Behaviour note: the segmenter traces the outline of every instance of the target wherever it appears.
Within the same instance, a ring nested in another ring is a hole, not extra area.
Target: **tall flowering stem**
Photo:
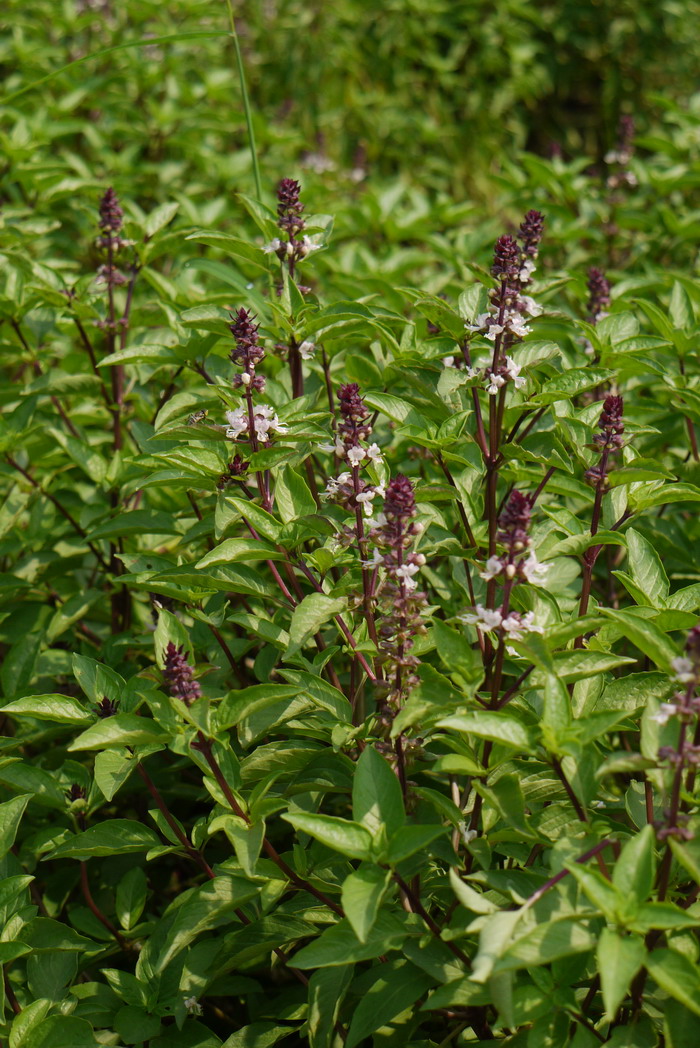
[[[529,210],[519,228],[517,238],[504,233],[496,242],[491,272],[499,283],[490,291],[491,304],[488,312],[476,318],[474,323],[467,325],[468,331],[481,333],[493,343],[493,350],[486,376],[486,391],[489,397],[488,416],[488,437],[485,433],[477,393],[473,391],[477,424],[477,438],[483,454],[486,473],[485,515],[487,520],[489,557],[495,556],[497,544],[497,496],[499,467],[502,460],[501,445],[507,388],[510,382],[517,391],[526,383],[520,367],[508,353],[512,345],[530,332],[525,317],[538,315],[542,310],[526,292],[534,273],[544,226],[544,217],[539,211]],[[487,592],[487,606],[493,607],[496,586],[490,581]],[[470,375],[475,376],[478,372],[472,365],[467,349],[465,356]]]
[[[98,325],[105,330],[107,354],[113,353],[117,347],[117,332],[119,332],[119,350],[125,349],[135,282],[140,267],[135,263],[130,266],[130,277],[126,276],[117,266],[118,255],[125,248],[130,246],[131,242],[123,238],[123,211],[113,187],[109,187],[100,199],[98,209],[99,236],[97,240],[97,246],[104,259],[98,270],[97,281],[107,292],[107,318]],[[115,364],[111,370],[111,402],[113,442],[114,453],[118,453],[123,448],[124,364]],[[123,587],[113,592],[111,603],[111,619],[112,633],[128,627],[130,615],[130,601],[127,589]],[[110,565],[113,575],[118,576],[124,571],[117,555],[119,550],[115,543],[110,543]],[[122,314],[118,318],[115,297],[115,289],[127,284],[126,300]],[[116,510],[119,504],[119,493],[114,487],[110,497],[112,510]]]
[[[250,312],[241,307],[236,313],[229,328],[234,338],[234,346],[230,354],[231,361],[242,370],[235,375],[233,382],[234,388],[243,391],[244,405],[225,414],[228,422],[227,437],[236,440],[242,437],[247,440],[253,453],[270,444],[270,435],[285,433],[287,428],[279,422],[276,412],[267,405],[255,405],[253,394],[263,392],[265,388],[264,377],[256,373],[256,369],[266,355],[260,341],[259,328]],[[269,471],[259,471],[256,476],[263,507],[269,511],[272,506],[269,484]],[[236,474],[240,475],[240,467]]]
[[[415,637],[425,631],[421,613],[426,604],[426,594],[419,590],[415,576],[425,563],[424,555],[411,550],[416,538],[422,531],[422,526],[414,520],[416,515],[415,496],[411,482],[406,476],[399,474],[388,484],[383,509],[384,522],[371,532],[372,539],[382,551],[381,564],[386,574],[381,595],[385,613],[379,628],[381,658],[388,690],[380,708],[380,719],[389,730],[396,714],[403,706],[410,692],[419,683],[415,671],[419,661],[411,652]],[[402,788],[406,792],[405,756],[402,736],[398,736],[395,742],[397,769]]]
[[[593,445],[594,449],[599,452],[599,460],[595,465],[588,469],[585,475],[587,481],[594,487],[595,491],[591,522],[591,536],[595,536],[599,528],[602,509],[602,500],[608,488],[608,477],[611,456],[619,452],[623,445],[623,397],[612,394],[605,398],[599,422],[599,431],[594,438]],[[603,546],[589,546],[583,556],[583,577],[579,608],[579,615],[583,616],[587,612],[591,589],[593,568]],[[574,643],[577,648],[583,646],[583,636],[579,635]]]
[[[294,280],[298,263],[320,246],[304,233],[305,223],[303,215],[304,207],[300,199],[301,187],[298,181],[290,178],[283,178],[279,183],[277,189],[277,223],[281,234],[263,247],[265,253],[277,255],[282,267],[286,266],[290,280]],[[288,352],[293,398],[303,396],[304,386],[302,361],[312,355],[315,347],[312,343],[306,342],[299,344],[293,334],[289,339]],[[309,288],[301,285],[297,288],[303,294],[308,293]]]

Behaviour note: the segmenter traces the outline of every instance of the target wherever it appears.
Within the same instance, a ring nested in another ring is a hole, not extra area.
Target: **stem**
[[[567,869],[564,869],[547,881],[529,897],[524,904],[527,907],[534,905],[543,895],[567,876],[571,871]],[[595,857],[607,847],[614,847],[618,846],[618,842],[606,839],[594,846],[574,861],[577,864],[583,864],[591,858]]]
[[[215,874],[204,858],[201,852],[195,849],[171,813],[157,788],[143,765],[139,760],[136,767],[139,774],[169,826],[192,860],[198,864],[210,879],[214,878]]]
[[[25,337],[18,322],[14,319],[10,319],[10,324],[17,335],[23,347],[30,356],[34,373],[38,376],[42,376],[44,372],[38,359],[35,353],[30,346]],[[80,439],[80,435],[70,420],[58,398],[52,394],[50,400],[60,416],[66,427],[75,438]]]
[[[14,1014],[18,1015],[22,1010],[17,999],[8,977],[7,965],[3,965],[3,979],[5,994]]]
[[[363,589],[363,601],[368,632],[371,639],[376,647],[378,643],[372,598],[371,576],[366,563],[368,552],[364,529],[363,508],[357,503],[355,510],[357,543],[360,555]],[[355,496],[360,495],[359,466],[352,466],[352,477]]]
[[[258,200],[262,200],[262,188],[258,163],[251,109],[247,87],[244,66],[233,11],[232,0],[227,0],[230,28],[230,34],[233,41],[245,117],[249,146],[251,154],[255,187]]]
[[[88,907],[94,915],[112,935],[122,950],[128,951],[130,947],[129,944],[123,937],[116,927],[102,912],[94,901],[90,890],[87,873],[87,863],[84,861],[80,861],[80,876],[82,893]]]
[[[451,941],[442,939],[440,928],[425,909],[420,899],[414,893],[409,885],[395,870],[392,876],[399,887],[411,903],[412,909],[422,918],[433,935],[447,946],[451,953],[462,962],[467,969],[471,969],[471,962],[465,953]]]
[[[212,772],[215,779],[235,815],[242,819],[247,825],[251,825],[251,819],[242,809],[231,789],[212,750],[211,741],[199,731],[195,746],[203,755]],[[297,888],[308,892],[342,918],[345,914],[340,906],[318,889],[310,882],[302,878],[289,867],[266,837],[263,837],[263,848],[268,856]]]
[[[110,567],[98,549],[87,538],[87,533],[62,504],[50,492],[45,489],[7,453],[6,458],[10,465],[14,468],[36,489],[48,499],[70,524],[79,536],[85,540],[88,547],[105,570],[109,571]]]

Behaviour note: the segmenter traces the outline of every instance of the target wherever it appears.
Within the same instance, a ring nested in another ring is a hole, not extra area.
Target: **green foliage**
[[[697,4],[446,3],[234,4],[235,36],[224,3],[8,2],[0,122],[0,405],[0,876],[0,1041],[12,1048],[87,1048],[99,1044],[175,1048],[528,1046],[690,1048],[700,1015],[698,761],[700,406],[697,180],[700,108],[695,90]],[[494,241],[533,207],[547,216],[538,255],[521,246],[507,281],[492,271]],[[619,116],[637,116],[637,136],[617,142]],[[292,175],[302,181],[300,213],[292,189],[274,186]],[[596,294],[590,266],[604,270],[611,287]]]

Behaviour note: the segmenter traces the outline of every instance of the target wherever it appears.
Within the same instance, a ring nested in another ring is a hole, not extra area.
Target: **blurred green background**
[[[323,187],[322,211],[337,192],[354,195],[365,182],[394,176],[455,200],[492,198],[503,162],[525,148],[544,157],[560,151],[565,160],[583,155],[598,162],[614,142],[619,115],[634,114],[639,130],[651,131],[667,105],[693,95],[700,58],[700,3],[690,0],[542,0],[381,0],[254,0],[233,5],[249,82],[262,170],[267,185],[285,174],[304,174]],[[5,0],[0,18],[0,72],[3,84],[0,112],[0,199],[3,204],[32,204],[38,183],[53,198],[69,202],[83,184],[110,180],[143,206],[185,192],[193,203],[223,204],[223,195],[253,188],[232,41],[224,35],[189,37],[98,55],[99,50],[131,41],[205,31],[225,34],[228,24],[227,0]],[[89,60],[15,99],[13,93],[79,57]]]

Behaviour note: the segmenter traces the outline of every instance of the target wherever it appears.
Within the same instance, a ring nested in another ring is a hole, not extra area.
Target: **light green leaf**
[[[527,750],[534,744],[531,731],[515,717],[509,714],[495,711],[480,711],[474,713],[449,717],[438,722],[437,727],[450,728],[464,734],[489,739],[518,749]]]
[[[107,819],[62,842],[43,858],[53,859],[64,858],[83,860],[98,856],[106,856],[146,851],[161,844],[153,830],[136,821],[124,819]]]
[[[650,600],[651,604],[656,607],[663,606],[669,592],[669,581],[659,555],[649,541],[631,527],[626,533],[628,548],[628,557],[631,573],[635,582]]]
[[[366,745],[357,763],[353,781],[353,819],[366,827],[374,837],[383,827],[390,838],[403,824],[405,820],[402,791],[397,777],[387,762],[377,751],[372,744]]]
[[[278,472],[275,485],[275,502],[281,518],[284,523],[305,518],[317,513],[317,506],[313,496],[305,480],[290,466],[284,466]]]
[[[417,1001],[435,984],[431,977],[407,961],[400,961],[380,966],[378,977],[365,993],[354,1011],[344,1048],[353,1048]]]
[[[631,982],[645,960],[646,952],[643,939],[633,936],[625,936],[615,929],[606,927],[600,933],[596,952],[598,971],[600,975],[603,998],[608,1020],[612,1021],[627,993]]]
[[[175,911],[174,920],[161,947],[154,969],[156,973],[162,972],[173,959],[200,934],[218,924],[222,917],[229,914],[258,894],[258,887],[243,878],[226,875],[220,876],[190,891],[185,899],[178,898],[165,914]]]
[[[654,882],[655,860],[654,852],[655,836],[652,826],[648,825],[626,842],[615,864],[612,877],[612,883],[623,894],[632,893],[640,904],[648,899]]]
[[[120,713],[113,716],[102,719],[80,734],[67,748],[71,751],[78,751],[153,744],[165,741],[167,737],[152,719],[129,713]]]
[[[116,892],[116,913],[121,926],[127,931],[137,925],[145,906],[147,891],[147,882],[145,873],[140,867],[135,866],[124,875],[118,885]]]
[[[31,798],[31,794],[23,794],[0,804],[0,860],[8,853],[14,844],[19,825],[27,805]]]
[[[674,645],[660,629],[656,624],[645,618],[644,619],[630,611],[601,608],[600,610],[617,624],[623,634],[661,669],[667,672],[671,670],[671,662],[678,654]]]
[[[321,968],[312,974],[309,984],[309,1013],[308,1018],[309,1040],[309,1048],[332,1048],[335,1035],[335,1029],[341,1005],[352,979],[353,965],[346,965],[332,968]]]
[[[40,720],[44,720],[73,726],[93,722],[94,716],[77,700],[68,696],[52,694],[34,695],[15,700],[2,708],[2,712],[12,716],[25,715]]]
[[[653,951],[647,958],[645,965],[650,975],[661,988],[695,1014],[700,1016],[700,968],[684,955],[672,949],[659,949]]]
[[[287,652],[287,657],[301,649],[320,628],[326,622],[335,615],[344,611],[347,606],[347,597],[333,597],[320,593],[313,593],[306,595],[293,611],[289,630],[290,642]]]
[[[365,860],[370,858],[372,843],[372,836],[366,827],[358,823],[331,816],[313,813],[285,813],[281,817],[297,829],[310,835],[332,849],[350,857]]]
[[[357,870],[346,878],[341,889],[341,902],[347,918],[360,941],[365,943],[377,917],[378,911],[391,879],[391,872],[373,864],[362,864]]]

